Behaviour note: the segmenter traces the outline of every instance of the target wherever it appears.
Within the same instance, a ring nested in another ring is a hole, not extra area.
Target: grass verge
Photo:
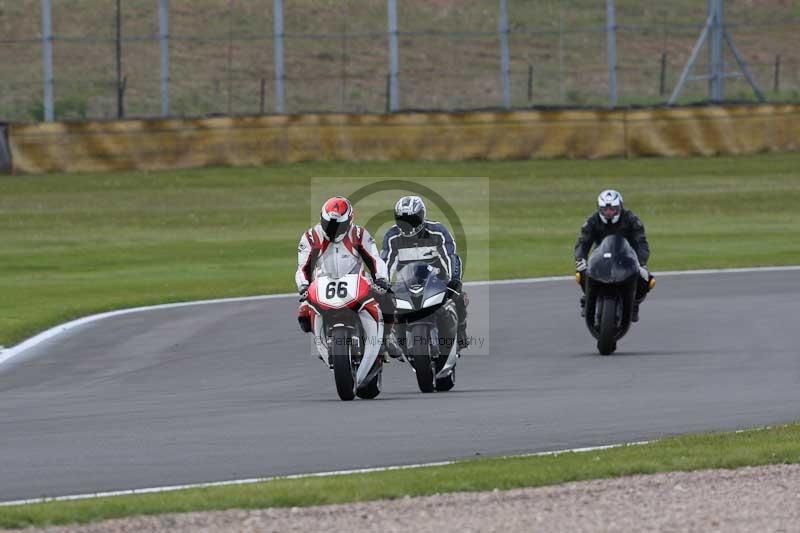
[[[167,172],[2,177],[0,185],[0,344],[10,345],[55,324],[97,312],[140,305],[292,291],[298,237],[312,222],[311,177],[330,177],[330,195],[340,192],[341,179],[369,181],[374,176],[414,179],[424,183],[431,178],[455,180],[450,201],[457,211],[486,213],[484,199],[464,192],[463,177],[489,177],[488,220],[481,219],[468,236],[471,251],[489,258],[467,267],[467,280],[570,274],[573,268],[572,249],[580,225],[593,210],[596,196],[602,188],[615,187],[622,191],[627,207],[639,214],[647,226],[652,252],[650,267],[654,270],[800,264],[800,211],[800,153],[740,158],[654,159],[585,161],[552,161],[337,163],[311,163],[258,168],[217,168]]]
[[[669,438],[649,444],[595,451],[548,456],[468,460],[445,466],[317,478],[281,479],[257,484],[193,489],[164,493],[35,504],[0,508],[0,527],[11,528],[90,522],[120,517],[178,512],[319,505],[428,495],[447,492],[502,490],[524,487],[534,487],[575,481],[662,472],[794,463],[800,462],[800,423],[757,431],[707,434]]]

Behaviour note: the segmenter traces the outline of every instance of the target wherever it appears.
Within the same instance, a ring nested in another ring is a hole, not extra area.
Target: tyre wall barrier
[[[448,113],[406,113],[387,115],[294,115],[216,118],[184,120],[177,119],[66,123],[11,124],[9,142],[15,173],[114,171],[118,170],[151,170],[213,166],[245,166],[306,161],[360,160],[365,161],[410,160],[435,160],[634,157],[645,156],[741,155],[775,151],[795,151],[800,149],[800,104],[629,110],[587,110]]]

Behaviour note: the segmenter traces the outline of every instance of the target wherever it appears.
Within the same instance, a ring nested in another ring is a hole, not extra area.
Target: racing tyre
[[[424,393],[430,393],[434,391],[434,374],[431,365],[430,354],[430,339],[428,326],[424,324],[416,324],[411,327],[410,332],[411,338],[410,340],[409,351],[413,359],[413,366],[420,391]]]
[[[451,374],[447,377],[436,379],[436,390],[440,392],[445,392],[450,390],[454,387],[455,381],[455,368],[453,368]]]
[[[380,357],[376,359],[375,365],[379,365],[379,369],[377,373],[365,386],[356,389],[356,395],[362,399],[373,399],[379,395],[381,391],[382,369],[380,369],[381,361]]]
[[[600,323],[600,328],[597,345],[599,353],[603,355],[610,355],[616,350],[616,338],[617,330],[616,325],[617,301],[615,298],[607,297],[602,300],[601,318]]]
[[[347,327],[335,327],[332,333],[333,343],[331,347],[331,351],[333,356],[333,369],[337,392],[341,400],[346,401],[354,400],[355,395],[354,388],[354,373],[350,357],[350,333]]]

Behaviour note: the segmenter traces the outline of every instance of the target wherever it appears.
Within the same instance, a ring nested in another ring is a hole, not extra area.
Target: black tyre
[[[334,375],[338,396],[344,401],[349,401],[355,398],[354,373],[350,357],[350,334],[348,329],[343,327],[335,327],[332,333],[333,343],[331,347]]]
[[[610,355],[616,348],[617,325],[616,327],[617,299],[608,297],[602,300],[600,327],[597,346],[601,355]]]
[[[454,387],[455,381],[455,368],[453,368],[451,374],[444,378],[436,379],[436,390],[440,392],[445,392],[450,390]]]
[[[431,366],[430,351],[430,332],[428,326],[424,324],[414,324],[410,329],[409,353],[413,358],[413,365],[420,391],[424,393],[429,393],[434,391],[434,374]]]
[[[382,363],[379,355],[374,364],[374,366],[378,366],[378,371],[374,377],[365,385],[356,389],[356,394],[359,398],[366,399],[373,399],[379,395],[381,391]]]

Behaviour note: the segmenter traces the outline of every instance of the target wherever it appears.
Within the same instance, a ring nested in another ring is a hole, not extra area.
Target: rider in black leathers
[[[591,247],[598,244],[607,236],[613,234],[620,234],[624,236],[637,255],[640,265],[640,275],[633,312],[632,322],[638,321],[639,304],[643,301],[650,289],[652,276],[647,269],[647,263],[650,253],[643,222],[631,211],[624,209],[622,197],[620,193],[614,190],[605,190],[598,196],[598,210],[590,216],[583,225],[575,245],[574,253],[576,264],[576,272],[583,274],[587,267],[587,259]],[[580,303],[582,317],[584,312],[585,299],[582,295]],[[586,276],[582,276],[581,288],[585,294]]]

